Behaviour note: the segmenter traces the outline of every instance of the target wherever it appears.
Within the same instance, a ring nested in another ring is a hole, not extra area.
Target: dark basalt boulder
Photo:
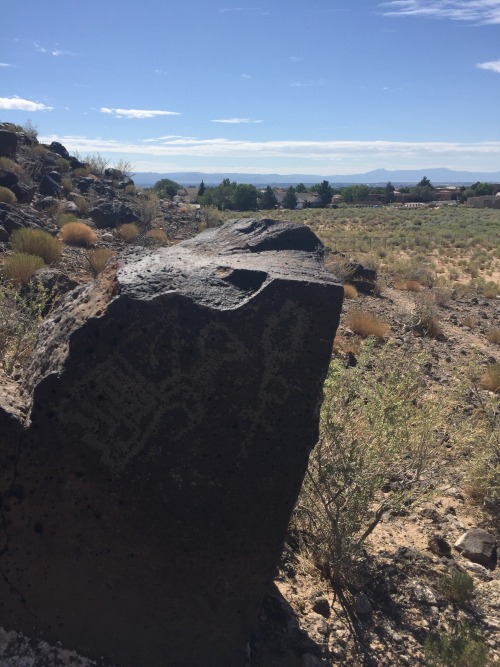
[[[0,129],[0,156],[15,156],[17,148],[18,142],[18,138],[16,133],[12,131]]]
[[[11,171],[0,168],[0,186],[6,187],[11,189],[13,185],[18,184],[19,178],[17,174]]]
[[[13,463],[0,447],[0,495],[15,485],[23,491],[9,503],[4,526],[9,542],[0,553],[0,624],[52,642],[60,641],[90,657],[102,657],[118,667],[243,667],[260,606],[278,565],[289,517],[299,492],[310,451],[316,441],[323,384],[340,315],[343,290],[322,267],[323,245],[306,226],[265,220],[237,220],[178,245],[153,252],[134,251],[119,269],[108,268],[94,283],[70,291],[42,328],[22,389],[30,415]]]
[[[60,143],[55,141],[53,141],[49,146],[49,150],[52,152],[57,154],[65,159],[70,160],[70,155],[66,148]]]
[[[18,182],[10,188],[16,196],[18,203],[23,204],[30,204],[32,201],[36,192],[36,185],[28,185]]]
[[[60,195],[62,188],[52,177],[47,174],[44,174],[41,179],[38,187],[40,194],[45,195],[43,196],[57,197]]]
[[[92,209],[90,210],[89,214],[98,229],[117,226],[117,225],[131,222],[135,222],[139,219],[128,206],[122,203],[118,204],[110,202],[102,202]]]
[[[23,208],[18,205],[12,205],[5,203],[0,203],[0,223],[9,235],[16,229],[26,227],[41,228],[40,219],[32,210]]]

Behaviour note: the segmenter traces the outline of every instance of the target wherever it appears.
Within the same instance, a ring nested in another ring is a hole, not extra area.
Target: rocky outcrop
[[[488,565],[492,560],[496,547],[496,541],[493,535],[482,529],[474,528],[463,534],[457,541],[454,546],[465,558],[474,562],[484,565]]]
[[[98,229],[117,226],[117,225],[136,221],[139,219],[128,206],[122,203],[102,202],[91,210],[89,214]]]
[[[242,667],[260,605],[278,562],[289,516],[300,489],[309,453],[316,440],[323,383],[340,314],[342,290],[322,267],[322,245],[306,226],[267,220],[237,220],[176,246],[149,253],[135,252],[119,270],[108,269],[95,283],[71,291],[43,327],[22,392],[31,412],[15,461],[2,461],[2,490],[21,489],[3,510],[6,546],[0,556],[0,619],[1,625],[74,648],[91,657],[104,656],[119,667],[216,667]]]
[[[14,156],[16,153],[18,142],[18,138],[15,132],[3,129],[0,129],[0,156]]]

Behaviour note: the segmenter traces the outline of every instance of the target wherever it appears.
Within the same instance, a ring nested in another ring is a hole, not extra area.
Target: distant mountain
[[[136,173],[133,178],[135,183],[139,186],[146,187],[152,186],[157,181],[164,178],[168,178],[186,186],[198,186],[203,179],[205,185],[218,185],[225,178],[241,183],[253,184],[257,186],[287,186],[302,183],[306,185],[311,185],[319,183],[326,179],[332,186],[342,186],[354,184],[384,185],[389,181],[395,185],[411,185],[417,183],[426,175],[434,185],[452,184],[457,185],[468,185],[478,181],[500,183],[500,172],[477,172],[457,171],[445,168],[434,168],[432,169],[406,170],[394,170],[378,169],[364,173],[351,175],[335,175],[327,176],[304,174],[283,175],[277,174],[214,173],[192,172],[159,173],[151,172]]]

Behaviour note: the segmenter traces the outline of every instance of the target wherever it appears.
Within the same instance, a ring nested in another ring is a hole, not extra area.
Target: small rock
[[[319,614],[325,618],[330,618],[330,606],[328,600],[324,596],[320,596],[315,599],[313,603],[312,608],[315,612]]]
[[[492,559],[496,546],[496,542],[494,536],[482,529],[471,529],[462,535],[457,541],[454,546],[465,558],[479,564],[487,565]]]
[[[413,589],[412,594],[412,598],[416,601],[420,603],[431,605],[437,605],[437,597],[435,593],[432,588],[424,584],[416,583]]]
[[[447,556],[451,555],[451,546],[443,536],[443,535],[437,533],[430,536],[428,540],[428,547],[430,551],[434,554],[438,556]]]
[[[372,606],[370,601],[368,597],[364,592],[359,592],[355,597],[353,602],[354,610],[357,615],[366,616],[372,614]]]

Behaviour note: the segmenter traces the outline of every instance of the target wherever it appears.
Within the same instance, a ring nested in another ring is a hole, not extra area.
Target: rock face
[[[492,559],[495,551],[496,545],[495,537],[486,531],[481,529],[475,528],[468,531],[461,536],[454,545],[457,550],[467,559],[480,564],[488,565]]]
[[[276,569],[289,517],[301,485],[310,451],[316,440],[322,389],[341,309],[342,289],[322,267],[322,244],[305,226],[267,220],[237,220],[169,249],[131,254],[123,267],[100,275],[99,281],[71,292],[42,330],[23,389],[30,416],[15,461],[1,461],[5,548],[0,553],[0,625],[62,643],[91,657],[103,656],[118,667],[242,667],[260,603]]]

